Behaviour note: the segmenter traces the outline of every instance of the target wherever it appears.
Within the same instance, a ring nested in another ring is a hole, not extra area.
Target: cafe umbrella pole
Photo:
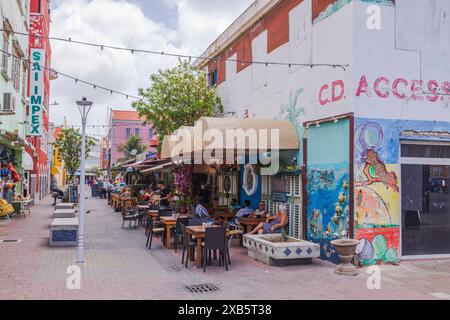
[[[80,180],[80,188],[79,211],[79,223],[78,236],[77,259],[77,263],[84,263],[84,229],[85,207],[85,194],[84,190],[85,184],[85,175],[86,145],[86,129],[87,117],[92,106],[92,102],[83,97],[81,101],[76,102],[81,115],[82,123],[82,140],[80,168],[81,173]]]

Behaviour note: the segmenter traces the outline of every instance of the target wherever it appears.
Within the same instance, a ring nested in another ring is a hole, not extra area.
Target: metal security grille
[[[221,290],[216,286],[210,283],[206,284],[204,284],[185,286],[185,287],[189,292],[194,293],[203,293],[216,292]]]

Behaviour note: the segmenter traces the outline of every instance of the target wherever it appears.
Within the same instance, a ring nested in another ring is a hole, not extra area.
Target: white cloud
[[[125,47],[142,48],[151,50],[194,54],[199,54],[253,1],[249,0],[210,1],[206,0],[165,0],[173,10],[177,10],[178,21],[176,30],[169,29],[164,25],[156,22],[145,16],[140,7],[124,0],[74,0],[68,1],[56,0],[52,15],[51,34],[54,36],[89,42]],[[164,56],[142,54],[95,48],[52,40],[52,67],[57,70],[112,89],[135,95],[139,87],[148,87],[150,74],[161,68],[166,68],[175,65],[178,59]],[[106,124],[108,106],[117,109],[131,109],[131,98],[127,101],[124,97],[93,89],[82,84],[74,85],[74,81],[60,76],[59,80],[52,81],[51,94],[51,101],[57,101],[60,105],[52,108],[50,112],[51,120],[61,125],[65,116],[69,125],[80,125],[80,119],[74,102],[84,95],[96,103],[89,117],[89,124]],[[89,129],[90,134],[102,134],[99,129]]]

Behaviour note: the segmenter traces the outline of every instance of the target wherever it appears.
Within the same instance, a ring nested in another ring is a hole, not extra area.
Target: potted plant
[[[348,182],[344,180],[343,187],[344,192],[340,193],[338,198],[338,202],[335,208],[335,214],[332,218],[332,220],[338,227],[339,232],[334,234],[339,239],[332,240],[331,243],[335,249],[340,259],[340,263],[336,267],[335,272],[340,275],[346,275],[353,276],[358,274],[357,269],[351,262],[355,254],[356,247],[359,243],[359,240],[353,239],[349,239],[347,232],[344,226],[347,220],[348,210],[343,208],[346,206],[347,200]]]

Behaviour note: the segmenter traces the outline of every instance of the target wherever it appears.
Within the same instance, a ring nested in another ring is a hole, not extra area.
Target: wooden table
[[[186,231],[191,237],[195,237],[196,239],[196,246],[195,263],[197,268],[201,268],[202,246],[202,242],[203,240],[206,236],[206,228],[202,226],[186,226]],[[214,225],[206,227],[209,228],[219,227],[221,226],[215,225]]]
[[[241,224],[244,228],[244,232],[247,233],[251,232],[252,230],[253,229],[262,222],[265,222],[267,218],[265,217],[259,217],[251,218],[253,217],[250,217],[246,218],[240,218],[239,220],[239,224]]]
[[[214,213],[214,217],[223,218],[223,220],[228,221],[232,220],[237,215],[233,212],[228,210],[216,210]]]
[[[184,215],[174,215],[170,216],[161,216],[160,219],[161,223],[165,225],[166,227],[166,248],[170,249],[171,247],[171,228],[176,225],[177,219],[180,218],[188,218],[188,216]]]
[[[12,206],[14,204],[18,204],[19,206],[19,212],[16,214],[23,214],[24,218],[26,216],[25,211],[26,209],[28,212],[28,216],[31,212],[30,207],[29,207],[32,200],[30,199],[26,199],[28,200],[13,201],[11,202]]]

